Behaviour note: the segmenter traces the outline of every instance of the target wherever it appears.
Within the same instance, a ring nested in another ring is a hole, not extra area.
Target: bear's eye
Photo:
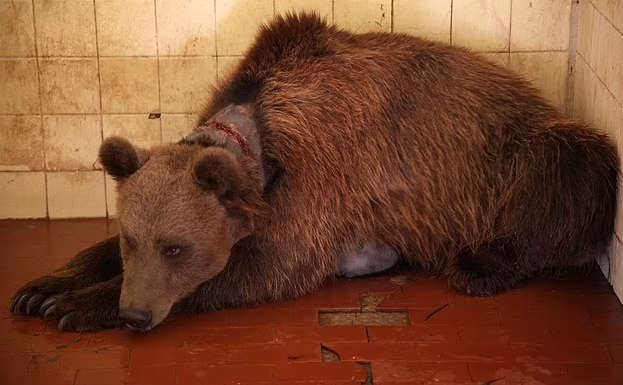
[[[180,254],[181,250],[181,247],[177,246],[169,246],[164,249],[164,254],[168,257],[174,257]]]

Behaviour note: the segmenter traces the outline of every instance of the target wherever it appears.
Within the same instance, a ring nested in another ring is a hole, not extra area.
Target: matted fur
[[[330,26],[313,14],[280,16],[263,28],[235,71],[218,87],[197,125],[231,104],[252,103],[261,141],[263,170],[267,173],[265,184],[258,180],[258,167],[242,157],[237,159],[251,186],[235,199],[219,203],[245,226],[244,237],[233,245],[225,269],[176,304],[174,311],[195,312],[292,298],[312,291],[337,272],[336,256],[345,248],[374,242],[395,248],[405,263],[447,276],[452,287],[478,295],[491,295],[515,286],[540,270],[585,264],[605,250],[613,233],[620,162],[615,147],[607,136],[586,125],[565,118],[525,80],[467,50],[402,34],[378,33],[355,34]],[[120,201],[131,200],[136,204],[121,206],[120,219],[151,217],[150,207],[160,207],[166,214],[160,223],[190,223],[201,210],[220,212],[209,221],[225,218],[213,201],[193,205],[172,194],[177,210],[142,203],[135,198],[170,185],[173,191],[192,190],[192,198],[201,196],[191,178],[193,161],[201,157],[202,145],[170,144],[151,151],[144,166],[120,190]],[[32,292],[28,285],[15,296],[12,307],[20,312],[22,297]],[[105,152],[135,159],[109,148]],[[96,322],[85,314],[82,325]],[[126,171],[123,166],[106,167]]]

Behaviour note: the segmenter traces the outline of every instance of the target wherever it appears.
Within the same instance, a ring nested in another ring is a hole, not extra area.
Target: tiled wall
[[[621,149],[623,137],[623,2],[618,0],[581,0],[579,12],[577,47],[577,53],[574,58],[573,95],[573,115],[609,133]],[[623,299],[623,216],[620,209],[616,229],[616,235],[613,239],[610,257],[604,267],[619,297]],[[620,190],[619,205],[623,205],[623,191]]]
[[[276,13],[292,9],[314,9],[335,23],[356,31],[402,31],[470,47],[525,75],[543,89],[546,96],[559,106],[564,106],[567,96],[567,79],[571,0],[204,0],[0,0],[0,218],[33,217],[95,217],[115,214],[114,186],[96,162],[96,154],[103,137],[118,133],[144,145],[176,140],[190,129],[193,119],[217,78],[237,61],[254,34],[256,26]],[[160,119],[147,119],[152,112],[162,112]]]

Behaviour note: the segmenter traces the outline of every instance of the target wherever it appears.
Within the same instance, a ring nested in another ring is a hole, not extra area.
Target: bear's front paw
[[[82,332],[88,332],[117,327],[121,324],[118,319],[118,304],[121,287],[121,278],[119,277],[83,289],[61,293],[45,299],[40,308],[43,317],[54,322],[60,330]]]
[[[76,287],[75,282],[75,277],[61,275],[59,274],[53,274],[39,278],[28,283],[20,288],[13,297],[10,303],[10,311],[15,314],[38,314],[40,307],[45,300],[50,297],[67,291],[72,290]]]

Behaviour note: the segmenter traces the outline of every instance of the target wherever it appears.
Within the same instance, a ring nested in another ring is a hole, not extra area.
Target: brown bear
[[[523,79],[467,50],[403,34],[381,33],[354,34],[329,25],[314,14],[280,16],[263,28],[235,71],[216,89],[194,132],[180,142],[140,150],[122,138],[109,138],[101,145],[100,158],[105,170],[118,181],[118,218],[121,234],[85,250],[59,270],[23,286],[10,303],[13,313],[40,314],[57,323],[60,329],[84,331],[127,324],[133,330],[148,331],[173,312],[197,312],[283,300],[309,293],[337,274],[352,276],[382,271],[398,262],[445,276],[451,288],[477,296],[490,296],[509,289],[541,271],[585,264],[606,250],[614,230],[619,170],[618,150],[604,134],[565,117]]]

